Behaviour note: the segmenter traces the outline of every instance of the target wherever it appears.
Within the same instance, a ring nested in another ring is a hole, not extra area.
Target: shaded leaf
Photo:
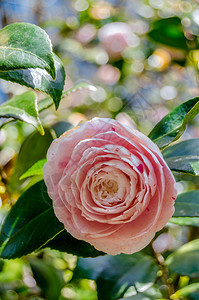
[[[56,135],[56,137],[59,137],[60,136],[65,132],[73,127],[73,125],[71,123],[63,121],[62,121],[55,123],[52,127],[52,128],[54,131]]]
[[[85,278],[96,280],[97,285],[98,297],[99,300],[106,300],[117,299],[123,296],[126,290],[131,286],[135,285],[138,291],[141,286],[146,285],[148,289],[150,285],[152,285],[156,278],[158,267],[153,259],[149,256],[144,255],[140,253],[138,253],[131,255],[127,255],[123,254],[115,256],[111,256],[107,255],[102,257],[94,258],[79,258],[78,260],[76,269],[74,271],[74,279]]]
[[[182,157],[183,156],[199,156],[199,138],[194,138],[196,139],[189,139],[178,143],[174,145],[168,147],[162,151],[162,153],[165,159],[178,156]]]
[[[185,275],[190,277],[192,278],[199,277],[199,239],[196,239],[186,244],[181,247],[176,251],[167,257],[166,262],[170,272],[173,272],[181,275]]]
[[[34,164],[39,160],[46,158],[46,154],[49,147],[53,140],[50,129],[45,128],[45,134],[46,135],[42,136],[37,132],[36,131],[31,134],[26,138],[21,147],[14,167],[12,175],[9,181],[9,188],[11,191],[15,191],[21,188],[24,181],[20,181],[19,178]]]
[[[0,257],[5,258],[16,258],[30,253],[39,248],[61,231],[63,230],[63,224],[58,221],[54,214],[52,206],[52,202],[47,193],[46,187],[43,181],[40,181],[29,189],[22,195],[11,209],[2,226],[0,234]]]
[[[178,195],[177,199],[175,201],[175,211],[173,216],[176,217],[199,217],[199,190],[192,190],[194,191],[189,191]]]
[[[148,34],[148,36],[154,40],[156,42],[158,42],[167,46],[171,46],[172,47],[186,50],[188,49],[186,41],[187,41],[183,31],[182,22],[181,24],[181,19],[177,17],[169,17],[171,18],[166,18],[159,20],[154,21],[152,25],[152,29]]]
[[[95,249],[92,245],[81,240],[78,240],[74,238],[65,230],[64,231],[60,233],[42,247],[44,248],[49,247],[49,248],[63,252],[67,252],[72,254],[75,255],[83,257],[95,257],[99,256],[104,255],[104,253]]]
[[[28,260],[30,264],[33,274],[35,280],[36,280],[37,284],[41,289],[46,299],[51,300],[59,299],[61,293],[61,289],[63,288],[65,284],[61,271],[57,269],[43,260],[35,258],[29,258]]]
[[[20,177],[20,180],[24,179],[31,176],[43,175],[43,168],[44,164],[48,161],[45,159],[41,159],[43,160],[40,160],[37,162],[29,169]]]
[[[37,101],[37,97],[35,93],[31,91],[29,91],[19,95],[17,95],[13,97],[2,105],[0,107],[0,117],[4,118],[8,118],[9,122],[11,117],[12,118],[20,120],[28,123],[32,125],[33,125],[43,136],[44,132],[41,122],[39,118],[38,112]]]
[[[31,88],[36,89],[50,95],[54,102],[56,109],[58,108],[60,102],[65,81],[65,72],[64,67],[60,59],[54,54],[53,55],[55,64],[56,74],[56,78],[54,81],[51,77],[47,72],[46,70],[38,68],[31,68],[12,71],[2,72],[1,70],[0,74],[0,78],[10,81],[18,83],[21,85],[24,85]]]
[[[192,120],[199,112],[199,97],[196,97],[196,98],[189,100],[178,106],[172,111],[163,118],[152,130],[149,135],[149,138],[158,145],[158,147],[162,149],[178,139],[179,139],[185,130],[188,122]]]
[[[0,234],[0,257],[5,258],[16,258],[30,253],[36,250],[47,247],[81,256],[97,256],[105,254],[93,248],[94,247],[87,243],[76,239],[66,232],[62,223],[57,218],[54,213],[52,202],[48,195],[46,187],[43,180],[32,186],[21,195],[16,203],[11,209],[8,215],[5,219]]]
[[[171,170],[178,172],[180,172],[189,174],[194,175],[199,175],[199,139],[189,139],[191,140],[186,140],[178,143],[178,144],[171,146],[165,149],[162,153],[165,159]]]
[[[32,24],[26,23],[14,23],[7,26],[0,30],[0,71],[7,71],[23,69],[32,68],[38,68],[45,69],[55,80],[56,74],[52,52],[52,47],[51,42],[48,36],[44,30],[37,26]]]
[[[169,167],[172,171],[189,174],[194,175],[199,175],[199,155],[197,156],[179,156],[173,157],[166,159],[166,161]]]

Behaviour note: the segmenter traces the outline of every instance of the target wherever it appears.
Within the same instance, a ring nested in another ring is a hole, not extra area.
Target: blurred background
[[[199,1],[163,0],[120,0],[116,1],[68,0],[28,0],[0,0],[0,28],[14,22],[29,22],[40,26],[48,33],[52,42],[54,52],[61,58],[65,65],[66,75],[65,91],[78,81],[85,80],[96,86],[96,91],[79,90],[73,93],[63,99],[57,112],[52,108],[41,113],[42,121],[45,127],[54,126],[54,130],[59,133],[72,126],[76,125],[82,120],[86,120],[95,117],[108,117],[113,118],[148,134],[155,124],[177,105],[197,96],[199,92],[198,82],[199,58]],[[0,261],[0,299],[47,299],[51,300],[62,299],[97,299],[96,286],[94,281],[84,279],[76,281],[71,280],[77,257],[65,253],[61,253],[47,249],[35,255],[12,261]],[[39,140],[39,134],[34,132],[33,128],[25,123],[13,122],[5,126],[0,132],[0,198],[1,204],[0,225],[11,204],[15,202],[19,193],[31,183],[19,183],[19,170],[33,164],[35,157],[31,160],[29,151],[34,143],[34,139]],[[199,233],[187,227],[180,227],[170,224],[168,228],[161,232],[154,245],[156,251],[162,253],[169,253]],[[15,95],[24,92],[27,88],[0,79],[0,104]],[[184,176],[176,173],[178,192],[199,187],[199,177]],[[45,157],[47,149],[52,140],[52,133],[47,131],[43,141],[42,151],[40,141],[34,149],[38,159]],[[199,119],[197,116],[188,126],[183,138],[199,138]],[[21,147],[27,140],[31,140],[30,146],[24,151]],[[42,99],[46,96],[38,91],[38,98]],[[23,167],[19,156],[25,158]]]

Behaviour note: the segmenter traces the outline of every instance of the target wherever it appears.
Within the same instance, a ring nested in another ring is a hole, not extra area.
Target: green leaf
[[[188,226],[199,227],[199,217],[172,217],[169,221],[169,223],[171,223],[183,226]]]
[[[54,54],[53,55],[55,64],[56,74],[56,78],[54,81],[51,77],[47,72],[46,70],[37,68],[33,69],[33,68],[17,70],[13,71],[1,71],[0,74],[0,78],[17,83],[21,84],[19,85],[24,85],[31,88],[36,89],[50,95],[54,102],[56,109],[58,108],[62,95],[62,93],[65,81],[65,72],[64,67],[60,59]]]
[[[44,164],[48,161],[46,159],[42,159],[37,162],[29,169],[20,177],[20,180],[27,178],[31,176],[36,176],[41,175],[42,177],[43,173],[43,168]]]
[[[49,247],[53,249],[87,257],[89,256],[93,257],[105,254],[93,248],[94,247],[87,243],[76,239],[66,232],[62,223],[57,218],[54,213],[52,202],[48,195],[46,187],[43,180],[32,186],[21,195],[16,203],[11,209],[8,215],[5,219],[0,234],[0,257],[9,259],[23,256],[39,249]]]
[[[176,217],[199,217],[199,190],[192,190],[178,195],[177,199],[175,201],[175,212],[173,216]]]
[[[152,130],[149,135],[149,138],[158,145],[159,148],[162,149],[169,145],[171,143],[179,139],[185,130],[188,122],[192,120],[199,112],[199,97],[196,97],[178,106],[171,112],[164,117]]]
[[[166,262],[170,272],[188,276],[192,278],[194,278],[199,277],[199,239],[196,239],[186,244],[181,247],[176,251],[167,257]]]
[[[87,82],[80,82],[76,84],[71,88],[64,92],[63,91],[62,98],[71,94],[79,90],[86,89],[90,91],[95,91],[96,89],[96,87],[91,84]],[[39,112],[43,111],[45,109],[50,107],[53,103],[51,98],[49,97],[47,97],[43,99],[38,103]]]
[[[46,32],[39,27],[35,25],[27,23],[14,23],[7,26],[0,30],[0,71],[7,71],[23,69],[34,68],[38,68],[45,69],[55,80],[56,73],[52,51],[52,47],[51,42]]]
[[[39,118],[37,103],[37,99],[36,95],[33,91],[29,91],[24,93],[20,95],[17,95],[13,97],[2,105],[0,107],[0,117],[5,118],[9,118],[7,119],[12,118],[17,119],[28,123],[32,125],[33,125],[43,136],[44,132],[41,122]]]
[[[169,167],[172,171],[189,174],[194,175],[199,175],[199,156],[186,156],[188,157],[182,156],[178,156],[167,159],[166,160],[166,161]]]
[[[199,291],[199,283],[194,283],[192,284],[191,284],[177,291],[172,295],[171,295],[170,299],[175,300],[175,299],[179,299],[183,297],[183,298],[186,297],[192,293]]]
[[[178,195],[177,199],[175,201],[175,211],[173,216],[170,220],[169,222],[172,223],[180,225],[189,226],[199,227],[199,190],[192,190],[194,191],[189,191]]]
[[[14,167],[13,172],[9,181],[9,188],[10,190],[15,192],[23,187],[23,182],[18,179],[31,167],[39,160],[46,158],[46,154],[49,147],[53,140],[50,129],[46,128],[45,129],[45,134],[46,135],[42,136],[37,132],[36,131],[29,135],[25,140],[22,145],[17,158],[16,163]]]
[[[187,40],[184,34],[183,29],[181,22],[181,19],[177,17],[169,17],[171,18],[166,18],[159,20],[154,21],[152,25],[152,29],[148,34],[148,36],[154,40],[156,42],[169,46],[176,48],[187,50],[188,48],[186,41],[188,41]]]
[[[64,132],[68,131],[68,130],[73,128],[73,125],[71,123],[63,121],[62,121],[55,123],[52,127],[52,128],[54,131],[56,135],[56,137],[60,137]]]
[[[54,267],[48,263],[43,260],[45,259],[39,259],[31,257],[28,260],[30,264],[33,274],[35,280],[36,280],[37,284],[41,289],[45,297],[45,299],[52,300],[59,299],[61,293],[61,289],[64,287],[65,283],[63,279],[62,272]]]
[[[58,221],[54,214],[52,202],[47,193],[46,187],[43,181],[40,181],[29,189],[22,195],[11,209],[3,224],[0,236],[0,257],[5,258],[16,258],[30,253],[39,248],[56,235],[63,230],[63,224]]]
[[[127,289],[131,286],[135,285],[138,291],[145,286],[149,287],[155,280],[157,275],[158,267],[153,259],[149,256],[144,255],[141,253],[137,253],[132,255],[127,255],[123,254],[115,256],[111,256],[107,255],[102,257],[94,258],[79,258],[78,260],[76,269],[74,271],[74,279],[85,278],[96,280],[98,295],[98,300],[108,300],[117,299],[123,296]]]
[[[189,139],[178,143],[169,147],[168,147],[162,151],[162,153],[165,159],[178,156],[182,157],[183,156],[199,156],[199,138],[194,138],[196,139]]]
[[[172,146],[165,149],[162,153],[168,165],[172,171],[180,172],[193,175],[199,175],[199,139],[192,139],[184,141]]]
[[[78,240],[74,238],[65,230],[64,231],[60,233],[42,247],[43,248],[49,247],[49,248],[63,252],[67,252],[71,254],[83,257],[95,257],[100,256],[106,254],[102,252],[97,250],[91,245],[81,240]]]

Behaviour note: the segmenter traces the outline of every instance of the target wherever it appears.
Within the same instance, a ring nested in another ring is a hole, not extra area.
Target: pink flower
[[[44,167],[44,178],[49,194],[53,201],[53,205],[56,216],[62,222],[69,233],[76,238],[88,242],[98,249],[112,255],[123,253],[131,254],[144,248],[152,239],[157,231],[163,228],[174,212],[174,201],[176,197],[175,180],[170,170],[166,164],[158,147],[148,138],[138,131],[131,129],[112,119],[95,118],[65,133],[59,138],[54,140],[48,151],[47,162]]]
[[[104,25],[99,31],[99,32],[98,36],[100,41],[107,52],[111,58],[117,58],[121,57],[122,52],[130,45],[131,37],[134,36],[134,35],[131,30],[130,26],[125,23],[119,22],[115,22]]]

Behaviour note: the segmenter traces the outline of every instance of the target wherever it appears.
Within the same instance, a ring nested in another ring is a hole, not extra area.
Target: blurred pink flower
[[[133,37],[135,37],[135,35],[131,30],[130,26],[128,24],[120,22],[114,22],[104,25],[99,31],[98,36],[100,41],[105,49],[109,55],[110,58],[119,58],[126,47],[130,45]]]
[[[88,242],[98,249],[112,255],[123,253],[131,254],[144,248],[152,239],[157,231],[163,228],[174,212],[174,201],[176,197],[175,180],[170,170],[166,164],[158,147],[148,138],[137,130],[126,127],[116,120],[95,118],[65,133],[59,138],[54,140],[48,151],[47,162],[44,167],[44,178],[49,194],[53,201],[53,205],[56,216],[64,225],[67,231],[74,237]]]
[[[113,85],[117,83],[120,77],[120,72],[118,68],[111,66],[113,65],[107,64],[100,67],[99,68],[97,73],[99,80],[105,84],[109,85]]]

